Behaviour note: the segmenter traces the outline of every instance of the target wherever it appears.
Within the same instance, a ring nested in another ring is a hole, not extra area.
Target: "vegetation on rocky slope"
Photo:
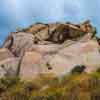
[[[59,78],[53,77],[51,76],[53,75],[41,75],[37,78],[33,80],[29,81],[20,81],[19,78],[9,78],[1,79],[0,82],[0,94],[1,100],[100,100],[100,73],[98,72],[94,72],[90,74],[83,73],[79,74],[80,73],[76,73],[69,75],[65,75]]]

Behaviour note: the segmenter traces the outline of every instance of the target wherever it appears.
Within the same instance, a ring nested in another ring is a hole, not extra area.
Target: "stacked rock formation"
[[[32,79],[37,76],[41,74],[51,74],[55,76],[60,76],[66,73],[68,73],[77,65],[85,65],[86,67],[85,71],[88,72],[90,72],[97,69],[98,68],[100,64],[99,59],[100,61],[99,46],[97,40],[94,38],[96,33],[96,29],[90,23],[90,21],[87,21],[81,24],[61,23],[55,23],[45,24],[39,23],[32,25],[25,29],[19,30],[18,30],[15,32],[13,32],[9,35],[4,44],[3,47],[4,48],[10,52],[13,56],[13,59],[17,59],[13,61],[12,62],[17,65],[12,65],[15,69],[16,66],[18,66],[18,68],[16,68],[16,73],[19,71],[19,76],[20,74],[21,79]],[[2,66],[0,66],[1,70],[2,68]],[[13,62],[16,61],[17,61],[17,63]],[[20,70],[19,70],[19,66],[20,66]],[[12,63],[10,62],[11,63],[7,65],[9,65]],[[2,74],[5,75],[5,74],[6,73]]]

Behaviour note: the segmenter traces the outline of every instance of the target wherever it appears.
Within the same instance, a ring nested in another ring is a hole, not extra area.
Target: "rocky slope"
[[[21,79],[29,80],[34,78],[41,74],[51,74],[54,76],[60,76],[71,72],[77,65],[79,66],[83,65],[86,67],[84,71],[88,73],[97,70],[100,66],[100,60],[99,45],[95,37],[96,31],[95,27],[94,27],[90,24],[90,20],[80,24],[62,23],[52,23],[48,24],[38,23],[34,25],[32,25],[25,29],[18,30],[15,32],[10,33],[3,46],[3,51],[1,48],[0,51],[1,54],[0,59],[0,77],[2,77],[9,74],[11,75],[15,75],[19,74]]]

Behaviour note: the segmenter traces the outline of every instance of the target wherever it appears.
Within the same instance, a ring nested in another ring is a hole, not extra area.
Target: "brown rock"
[[[29,51],[33,49],[33,45],[36,44],[41,44],[41,43],[47,44],[51,42],[52,43],[54,43],[61,44],[68,40],[77,40],[77,38],[80,38],[88,33],[88,32],[92,32],[94,31],[89,31],[89,29],[86,31],[83,30],[86,29],[87,23],[89,27],[90,25],[90,30],[94,30],[93,29],[92,25],[88,22],[86,22],[81,25],[77,25],[69,23],[61,24],[63,23],[57,23],[43,24],[39,23],[31,26],[26,29],[26,31],[22,32],[14,32],[10,34],[5,42],[3,47],[8,48],[15,56],[19,56],[24,55],[22,54],[26,51]],[[31,32],[30,33],[30,34],[27,33],[27,32]],[[33,33],[35,34],[32,34],[31,33]],[[93,33],[89,33],[91,34]],[[45,43],[44,42],[45,40]]]
[[[75,26],[77,25],[71,24],[59,24],[59,26],[58,24],[53,32],[52,30],[52,33],[50,35],[49,40],[54,42],[57,43],[62,43],[67,40],[70,39],[78,39],[76,38],[81,37],[87,33],[85,32],[84,31],[80,29],[80,27]]]
[[[35,34],[43,29],[45,29],[47,26],[46,25],[41,23],[37,23],[37,24],[31,26],[27,28],[25,32],[26,32],[30,33]]]
[[[44,29],[43,29],[35,34],[35,39],[36,37],[38,41],[37,42],[41,41],[45,41],[46,40],[49,38],[48,27]]]

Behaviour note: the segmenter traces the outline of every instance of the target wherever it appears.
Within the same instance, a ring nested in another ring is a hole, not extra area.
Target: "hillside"
[[[95,27],[91,25],[90,21],[85,21],[85,22],[78,24],[73,24],[68,22],[64,23],[51,23],[47,24],[39,23],[32,25],[24,29],[17,29],[16,32],[11,32],[5,41],[4,45],[3,46],[0,50],[0,74],[1,82],[0,91],[2,99],[0,100],[56,100],[100,100],[100,95],[99,96],[100,86],[99,82],[100,76],[99,78],[100,70],[100,41],[96,36],[96,29]],[[93,95],[93,99],[91,99],[92,93]],[[85,99],[81,98],[83,97],[87,97]],[[31,90],[26,90],[29,89]],[[22,97],[23,99],[20,98]]]

